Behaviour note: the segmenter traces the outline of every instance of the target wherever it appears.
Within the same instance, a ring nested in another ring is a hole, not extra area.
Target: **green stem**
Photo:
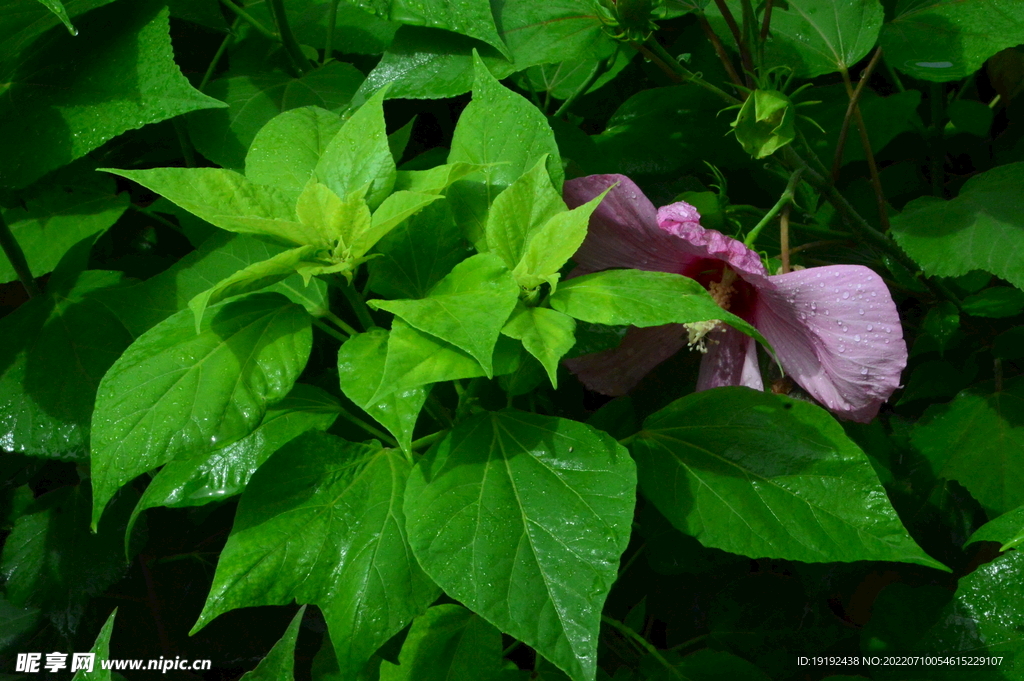
[[[243,9],[230,0],[220,0],[223,4],[240,18],[249,24],[259,33],[265,37],[275,42],[281,42],[281,37],[265,27]]]
[[[742,104],[741,100],[733,96],[702,78],[684,67],[662,47],[660,43],[652,36],[644,45],[634,44],[634,46],[654,61],[659,62],[659,66],[668,73],[673,74],[681,82],[691,82],[715,94],[731,105]]]
[[[783,193],[775,204],[749,233],[743,243],[749,248],[753,246],[761,230],[768,224],[781,212],[783,208],[791,203],[795,192],[795,189],[803,172],[799,167],[791,176]]]
[[[425,436],[413,441],[411,444],[411,448],[414,452],[424,448],[428,448],[436,442],[444,438],[450,432],[449,429],[445,429]]]
[[[387,443],[393,447],[398,447],[397,441],[389,435],[347,411],[339,408],[339,413],[342,418],[359,427],[368,433]]]
[[[581,96],[586,93],[595,82],[607,71],[617,58],[619,48],[617,43],[616,48],[612,55],[606,59],[598,63],[593,72],[580,87],[575,90],[560,106],[553,115],[553,118],[558,118],[567,112],[570,106]]]
[[[677,679],[681,681],[687,681],[686,677],[681,674],[677,669],[668,662],[654,646],[629,627],[624,624],[605,615],[601,615],[601,620],[638,645],[667,670]]]
[[[646,547],[646,542],[640,546],[620,569],[617,574],[616,581],[618,581],[628,570],[636,560],[643,552]]]
[[[943,83],[931,83],[929,94],[931,115],[930,138],[931,136],[930,168],[932,195],[943,198],[944,182],[944,147],[943,140],[944,132],[943,127],[945,115]]]
[[[324,310],[324,317],[331,321],[333,323],[349,336],[353,336],[358,335],[358,332],[352,327],[329,310]]]
[[[312,322],[315,326],[336,339],[343,343],[348,339],[339,333],[333,328],[318,319],[313,318]]]
[[[641,434],[637,432],[618,441],[622,446],[628,446],[634,439]]]
[[[346,281],[340,281],[340,289],[348,302],[364,330],[368,330],[375,327],[376,325],[363,298],[355,288]]]
[[[324,53],[322,65],[326,64],[331,58],[333,47],[333,39],[336,26],[336,19],[338,6],[340,0],[333,0],[329,8],[327,31],[325,41]]]
[[[902,81],[894,67],[890,64],[888,60],[883,57],[883,62],[889,75],[899,92],[906,92],[906,89]]]
[[[808,182],[828,200],[858,235],[877,248],[893,257],[911,272],[919,272],[919,266],[883,233],[877,230],[869,224],[828,180],[808,166],[805,160],[790,145],[783,149],[783,157],[790,166],[803,170]],[[938,297],[948,300],[962,310],[962,303],[956,295],[941,282],[919,274],[917,278]]]
[[[179,143],[185,163],[186,167],[191,168],[196,168],[196,160],[193,148],[183,121],[180,117],[175,117],[172,121]]]
[[[148,217],[157,222],[180,233],[181,231],[180,226],[161,216],[157,213],[147,208],[143,208],[133,204],[129,204],[128,208]]]
[[[424,406],[430,415],[439,423],[445,424],[449,430],[454,426],[454,422],[448,411],[432,391],[431,391]],[[455,385],[459,385],[456,381]]]
[[[30,298],[41,295],[41,291],[32,275],[23,251],[0,213],[0,246],[10,263]]]
[[[226,50],[235,36],[234,33],[241,18],[237,16],[236,17],[223,41],[222,41],[210,63],[199,85],[198,90],[203,92],[209,83],[218,64]]]
[[[300,46],[290,28],[284,6],[283,0],[269,0],[269,4],[276,23],[281,40],[293,64],[301,76],[310,71],[310,63],[303,54]]]
[[[522,641],[516,640],[505,649],[502,653],[502,657],[507,657],[511,653],[517,649],[522,645]]]

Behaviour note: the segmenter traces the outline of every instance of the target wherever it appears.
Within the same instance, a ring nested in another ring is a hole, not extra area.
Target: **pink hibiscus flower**
[[[749,322],[771,343],[786,374],[812,396],[840,417],[868,423],[897,387],[908,358],[896,307],[882,279],[869,268],[857,265],[837,265],[811,268],[773,276],[768,274],[758,255],[739,241],[700,226],[698,210],[683,201],[656,209],[629,178],[619,175],[593,175],[565,183],[565,200],[571,208],[581,205],[617,183],[591,217],[588,235],[574,257],[579,266],[572,276],[613,268],[631,268],[678,273],[701,282],[721,306]],[[687,345],[704,351],[696,390],[733,385],[763,389],[754,340],[721,323],[706,323],[630,329],[619,348],[566,361],[567,365],[591,389],[609,395],[624,395],[657,365]]]

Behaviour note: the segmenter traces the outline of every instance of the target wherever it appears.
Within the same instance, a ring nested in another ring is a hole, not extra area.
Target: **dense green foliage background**
[[[212,659],[210,672],[170,672],[167,678],[421,681],[811,679],[1024,679],[1024,408],[1024,5],[1017,0],[220,0],[0,0],[0,575],[0,679],[33,678],[15,671],[17,653],[97,650],[101,657]],[[563,182],[606,172],[629,176],[657,206],[685,200],[699,209],[703,226],[748,242],[773,274],[798,266],[866,265],[882,276],[898,308],[910,357],[899,388],[869,424],[836,419],[761,351],[767,392],[727,386],[694,393],[701,355],[684,349],[661,364],[627,395],[612,398],[587,390],[561,360],[616,347],[628,328],[722,321],[762,342],[761,328],[720,308],[702,283],[675,273],[611,270],[566,280],[602,195],[570,211],[562,200]],[[931,666],[798,665],[798,656],[941,655]],[[1000,665],[963,666],[972,656],[998,656]]]

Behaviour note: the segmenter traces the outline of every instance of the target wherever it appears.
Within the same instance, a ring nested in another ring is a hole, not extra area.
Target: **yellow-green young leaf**
[[[316,246],[303,246],[282,252],[266,260],[256,262],[232,274],[215,285],[192,298],[188,305],[195,315],[196,332],[199,333],[204,313],[208,306],[213,305],[230,297],[256,291],[281,281],[293,274],[301,263],[313,257],[317,251]]]
[[[303,605],[292,619],[283,635],[266,656],[260,662],[256,668],[244,674],[239,681],[294,681],[295,648],[300,626],[307,607]]]
[[[314,230],[296,221],[294,200],[285,192],[274,187],[254,184],[238,173],[226,169],[204,168],[158,168],[147,170],[131,170],[101,169],[134,181],[161,195],[182,208],[216,226],[232,232],[268,235],[298,245],[318,244],[318,235]]]
[[[90,652],[94,654],[93,671],[79,670],[71,681],[111,681],[111,673],[109,669],[105,669],[101,666],[100,661],[109,659],[109,648],[111,635],[117,612],[116,607],[108,617],[101,629]]]
[[[420,565],[445,592],[504,632],[529,645],[576,681],[594,680],[602,606],[617,575],[620,557],[628,542],[635,508],[636,468],[627,451],[611,437],[587,425],[571,420],[507,410],[479,415],[461,422],[446,438],[422,457],[409,476],[404,505],[409,542]]]
[[[200,334],[196,334],[192,310],[182,310],[141,335],[116,361],[100,382],[92,420],[91,447],[94,528],[107,502],[122,484],[171,460],[202,455],[246,436],[258,426],[269,404],[284,398],[305,366],[311,347],[310,317],[305,310],[278,293],[258,293],[239,300],[222,303],[205,314]]]
[[[319,244],[323,246],[333,245],[347,234],[357,233],[368,228],[370,223],[370,214],[360,192],[355,192],[343,200],[324,184],[311,180],[297,200],[295,210],[299,221],[319,235],[320,240]]]
[[[396,665],[386,661],[381,664],[380,681],[494,681],[501,674],[503,661],[501,632],[478,615],[458,604],[443,604],[431,608],[415,619],[404,642]]]
[[[425,193],[442,193],[453,183],[472,173],[482,170],[484,166],[468,163],[459,162],[439,166],[426,170],[398,171],[395,186],[395,191],[404,190]]]
[[[389,431],[405,451],[409,451],[416,422],[427,396],[427,390],[420,385],[382,396],[376,396],[385,374],[389,333],[382,329],[377,328],[349,338],[341,347],[338,354],[338,370],[341,388],[345,395]]]
[[[470,241],[485,251],[487,213],[491,203],[501,192],[546,154],[550,155],[548,168],[555,191],[560,191],[564,176],[557,144],[547,119],[532,103],[501,85],[475,52],[473,98],[461,115],[455,130],[448,163],[465,162],[487,167],[453,184],[448,193],[458,223]]]
[[[341,128],[343,121],[340,115],[315,106],[310,106],[287,111],[274,117],[261,128],[253,140],[245,159],[245,175],[253,183],[274,186],[285,191],[298,194],[305,188],[329,143]]]
[[[609,190],[606,191],[585,204],[570,211],[558,213],[530,235],[523,256],[513,272],[519,285],[525,289],[533,289],[546,282],[555,290],[559,275],[559,270],[579,248],[586,236],[590,216],[603,199]]]
[[[544,367],[553,386],[557,389],[557,374],[558,362],[575,344],[574,334],[576,323],[574,319],[556,310],[538,307],[527,307],[519,303],[502,330],[504,334],[521,341],[528,352],[539,360]]]
[[[395,183],[396,167],[388,142],[382,104],[387,88],[383,88],[365,102],[344,124],[328,145],[315,168],[316,178],[325,184],[339,196],[344,197],[368,184],[370,185],[366,198],[371,209],[375,209],[391,193]]]
[[[379,647],[431,604],[440,592],[418,565],[407,544],[403,499],[410,466],[398,450],[353,443],[322,433],[306,433],[277,451],[252,476],[238,506],[232,530],[219,559],[208,599],[192,633],[196,632],[220,614],[236,608],[261,605],[316,604],[322,609],[335,650],[341,679],[356,679],[361,668]]]
[[[376,300],[369,303],[374,307],[392,312],[417,329],[452,344],[468,353],[478,361],[487,377],[493,377],[491,358],[501,330],[518,301],[518,289],[511,274],[496,255],[483,252],[456,265],[450,273],[436,285],[427,297],[419,300]]]
[[[548,155],[544,154],[532,168],[517,179],[494,199],[487,216],[485,234],[487,249],[500,256],[510,270],[516,268],[526,251],[528,241],[533,233],[558,214],[566,212],[567,208],[560,194],[553,188],[547,169]]]
[[[876,560],[907,562],[943,570],[948,569],[925,553],[912,539],[896,514],[869,460],[827,411],[806,402],[742,387],[723,387],[696,393],[680,399],[648,418],[630,446],[638,467],[639,482],[646,498],[678,529],[697,538],[704,545],[756,558],[764,557],[813,562]]]
[[[428,194],[409,191],[397,191],[386,198],[373,213],[372,222],[368,228],[360,232],[353,232],[350,238],[351,250],[353,257],[360,257],[367,252],[382,238],[405,220],[418,212],[426,206],[443,197],[437,194]]]

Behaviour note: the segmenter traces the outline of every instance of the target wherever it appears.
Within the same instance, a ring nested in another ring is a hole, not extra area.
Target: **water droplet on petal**
[[[854,337],[854,341],[856,342],[860,342],[861,338],[861,336],[859,335],[855,335]]]
[[[866,368],[862,368],[861,372],[860,372],[862,376],[867,376],[868,374],[868,369]]]
[[[867,328],[867,331],[871,331],[873,330],[873,326],[870,324],[868,324],[866,328]]]
[[[842,297],[844,299],[848,299],[850,295],[849,292],[843,292]]]
[[[838,352],[841,353],[845,352],[845,347],[841,345],[839,346],[838,347]]]
[[[864,315],[865,313],[864,309],[862,308],[861,307],[858,311],[859,315]]]

